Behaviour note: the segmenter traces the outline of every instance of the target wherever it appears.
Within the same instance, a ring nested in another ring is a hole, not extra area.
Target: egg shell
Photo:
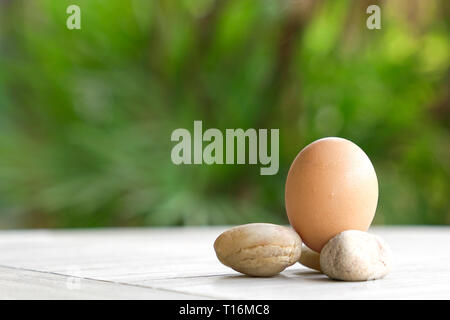
[[[297,156],[293,162],[288,173],[285,190],[285,201],[288,218],[290,223],[300,236],[305,244],[314,251],[320,252],[329,239],[343,231],[350,229],[354,230],[367,231],[374,217],[378,200],[378,182],[374,168],[370,160],[363,150],[354,143],[346,139],[335,137],[328,137],[313,142],[304,148]]]

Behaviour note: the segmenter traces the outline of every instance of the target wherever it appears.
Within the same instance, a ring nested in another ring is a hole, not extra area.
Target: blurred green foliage
[[[381,1],[382,30],[367,30],[366,25],[368,1],[170,0],[78,0],[2,0],[0,4],[0,227],[73,227],[139,225],[232,224],[262,221],[287,223],[284,208],[284,183],[291,161],[305,145],[323,136],[341,136],[353,141],[363,148],[372,160],[379,178],[380,196],[375,222],[387,224],[450,224],[450,171],[449,22],[449,1]],[[170,161],[171,131],[181,127],[191,129],[194,120],[202,120],[205,128],[280,128],[280,170],[276,176],[259,176],[259,166],[246,165],[176,166]],[[81,30],[68,30],[66,9],[71,3],[81,6]]]

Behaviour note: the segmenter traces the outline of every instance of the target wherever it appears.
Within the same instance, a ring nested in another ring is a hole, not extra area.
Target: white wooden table
[[[271,278],[254,278],[241,275],[219,263],[213,249],[213,241],[226,227],[197,227],[193,228],[159,228],[113,229],[0,231],[0,299],[7,299],[450,299],[450,227],[374,227],[370,231],[383,237],[392,247],[395,258],[394,269],[385,279],[365,282],[343,282],[330,280],[324,275],[297,264],[287,269],[279,275]]]

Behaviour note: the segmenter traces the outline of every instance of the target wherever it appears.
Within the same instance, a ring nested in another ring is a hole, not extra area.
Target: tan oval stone
[[[307,246],[303,245],[302,247],[302,251],[301,255],[299,259],[299,263],[304,266],[317,271],[322,272],[320,265],[320,254],[314,251],[307,247]]]
[[[302,242],[298,234],[292,228],[266,223],[253,223],[234,227],[222,233],[216,240],[214,244],[214,249],[219,260],[225,265],[239,272],[253,276],[272,276],[282,271],[287,267],[297,262],[301,254],[301,248]]]

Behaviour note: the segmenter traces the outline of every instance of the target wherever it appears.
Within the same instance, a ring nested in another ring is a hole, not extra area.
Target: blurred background
[[[449,0],[340,1],[206,0],[84,0],[0,0],[0,228],[133,226],[233,224],[252,222],[287,223],[284,205],[284,184],[289,167],[298,152],[313,140],[327,136],[341,136],[358,144],[372,160],[379,179],[380,197],[374,224],[450,224],[450,191]],[[260,176],[259,165],[193,165],[175,166],[171,161],[171,132],[178,127],[192,130],[193,120],[203,120],[203,128],[280,128],[280,169],[276,176]],[[68,30],[66,9],[71,3],[81,6],[81,30]],[[381,30],[368,30],[366,9],[371,3],[381,6]]]

